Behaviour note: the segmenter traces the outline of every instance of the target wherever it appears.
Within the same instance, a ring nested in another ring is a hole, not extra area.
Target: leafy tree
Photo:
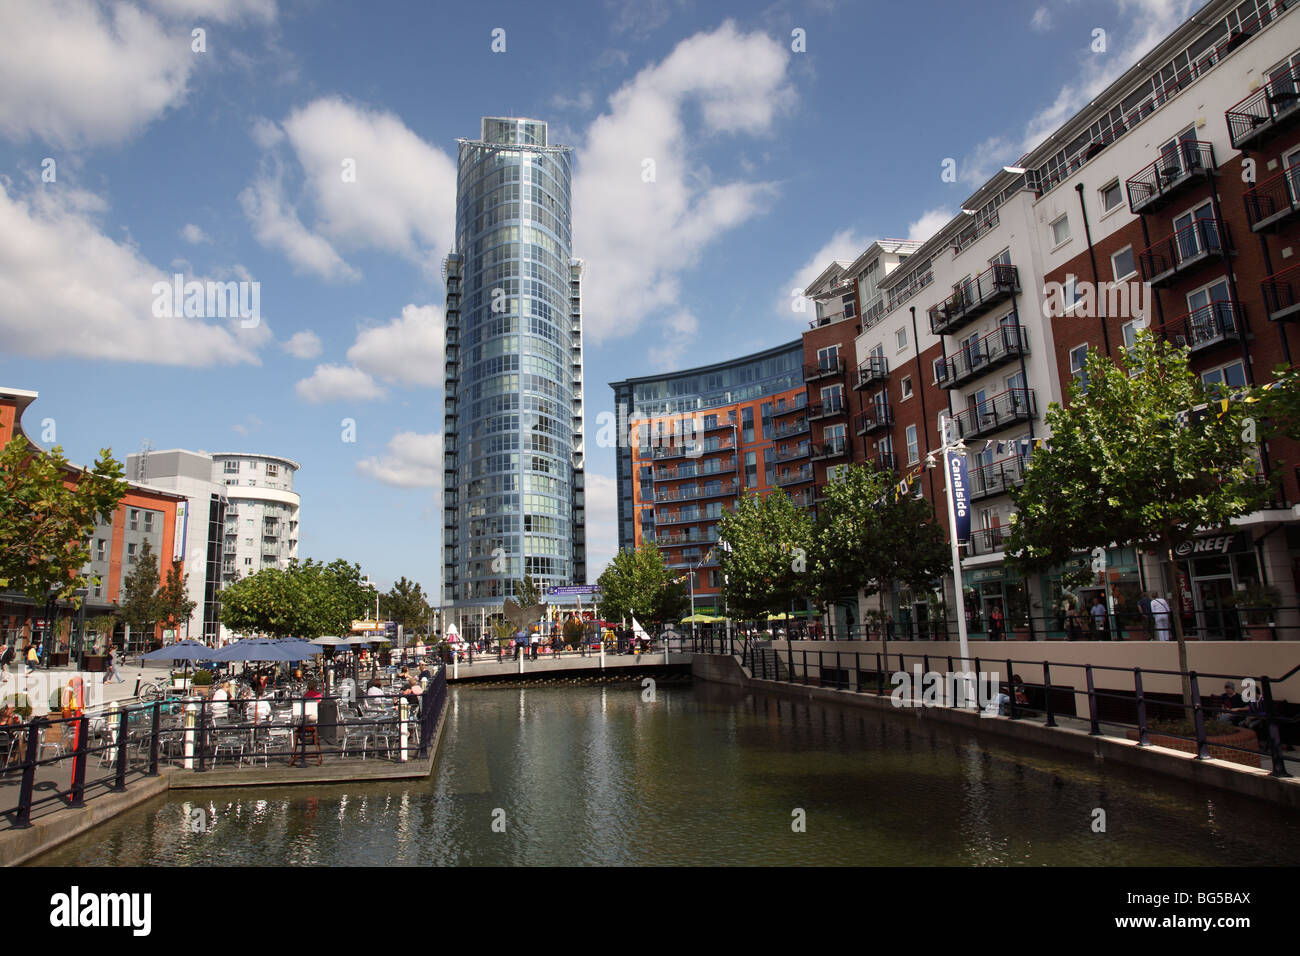
[[[363,585],[360,566],[339,559],[326,565],[310,560],[303,563],[291,562],[287,569],[266,568],[233,584],[222,592],[222,622],[231,629],[243,633],[259,632],[276,636],[296,636],[311,640],[322,635],[346,633],[350,629],[351,621],[363,615],[369,603],[370,589]]]
[[[1068,408],[1052,403],[1045,419],[1051,433],[1050,444],[1036,452],[1020,489],[1012,493],[1019,510],[1006,548],[1012,562],[1027,574],[1068,563],[1079,552],[1116,545],[1154,546],[1163,557],[1164,591],[1169,600],[1181,671],[1189,670],[1176,582],[1175,546],[1192,539],[1199,529],[1222,527],[1234,518],[1257,509],[1268,499],[1269,490],[1257,481],[1255,447],[1243,437],[1250,405],[1231,400],[1190,371],[1186,351],[1155,340],[1144,330],[1126,356],[1127,370],[1096,351],[1088,352],[1086,388],[1078,380],[1071,385]],[[1189,680],[1184,676],[1184,703],[1191,704]]]
[[[84,568],[91,561],[91,538],[97,516],[108,522],[128,488],[122,464],[111,457],[109,450],[101,450],[93,468],[76,472],[68,463],[59,445],[43,453],[20,435],[15,435],[0,451],[0,590],[18,591],[43,604],[54,590],[59,600],[72,600],[76,607],[80,602],[73,592],[89,584]]]
[[[163,618],[163,608],[159,596],[159,570],[157,557],[153,552],[151,542],[146,537],[136,557],[135,566],[124,582],[120,604],[120,616],[133,632],[143,631],[148,632],[150,643],[155,636],[154,626]]]
[[[1263,420],[1264,424],[1260,431],[1260,438],[1284,437],[1300,442],[1300,367],[1288,369],[1283,365],[1274,370],[1274,381],[1254,390],[1247,401],[1255,403],[1253,413],[1255,417]]]
[[[403,576],[392,587],[386,596],[389,603],[389,619],[399,623],[407,633],[427,633],[431,627],[432,609],[420,583],[409,581]]]
[[[513,585],[513,591],[519,605],[525,608],[543,604],[543,595],[532,577],[527,575],[521,580],[514,580]]]
[[[808,560],[809,590],[817,602],[828,605],[861,591],[867,596],[891,593],[896,582],[917,594],[933,591],[936,580],[951,569],[950,548],[927,500],[897,493],[895,476],[891,473],[853,465],[842,470],[839,480],[828,482],[823,491],[826,500],[818,510]]]
[[[166,624],[179,628],[183,622],[187,621],[197,605],[195,601],[188,598],[187,589],[188,573],[182,574],[180,562],[174,560],[157,595],[159,619]]]
[[[755,620],[763,614],[785,612],[797,597],[808,591],[807,556],[811,542],[812,524],[808,514],[797,507],[783,490],[774,490],[762,497],[751,492],[740,499],[734,510],[723,514],[718,527],[722,547],[721,562],[727,606],[731,616],[744,620]]]
[[[596,583],[600,591],[599,613],[605,620],[622,620],[635,616],[641,623],[672,620],[674,612],[680,617],[680,600],[672,596],[671,590],[675,586],[680,596],[681,586],[665,563],[663,554],[655,543],[643,539],[641,546],[634,550],[628,549],[617,552]]]

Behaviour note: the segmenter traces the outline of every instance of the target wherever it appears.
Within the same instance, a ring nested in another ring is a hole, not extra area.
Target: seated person
[[[1249,715],[1250,708],[1246,704],[1240,694],[1235,693],[1234,686],[1231,682],[1226,682],[1224,686],[1224,693],[1219,696],[1219,712],[1215,720],[1239,726]]]
[[[12,704],[5,704],[0,710],[0,726],[21,724],[22,720],[15,710]]]
[[[418,675],[418,679],[422,684],[432,680],[432,674],[427,665],[422,667]]]
[[[230,682],[222,682],[212,694],[210,712],[213,719],[225,719],[228,715],[229,709],[228,702],[230,698]]]
[[[256,722],[264,722],[270,719],[272,710],[269,697],[262,695],[258,695],[252,703],[250,710],[250,714]]]
[[[319,708],[319,702],[322,698],[317,682],[311,681],[308,686],[302,706],[304,719],[309,722],[314,723],[318,722]]]
[[[384,691],[381,682],[377,679],[372,679],[369,683],[367,690],[367,697],[380,697],[384,696]]]

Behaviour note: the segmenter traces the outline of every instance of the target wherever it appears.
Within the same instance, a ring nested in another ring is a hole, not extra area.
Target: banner
[[[967,477],[967,465],[965,455],[950,450],[946,452],[948,472],[948,481],[955,518],[955,540],[960,541],[968,540],[970,535],[970,520]]]
[[[173,562],[184,560],[186,543],[188,502],[183,501],[177,503],[174,529]]]

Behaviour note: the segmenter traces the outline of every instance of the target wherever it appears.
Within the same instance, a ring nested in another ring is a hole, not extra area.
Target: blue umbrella
[[[304,660],[309,653],[319,653],[319,648],[302,641],[251,638],[238,641],[221,648],[211,654],[211,659],[219,661],[275,662],[288,662]]]
[[[141,659],[150,660],[195,661],[213,656],[213,650],[201,642],[191,639],[186,639],[141,655]]]

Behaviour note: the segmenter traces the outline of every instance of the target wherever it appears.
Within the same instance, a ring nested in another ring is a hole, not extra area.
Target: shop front
[[[1139,602],[1144,586],[1144,577],[1136,548],[1111,548],[1088,554],[1080,554],[1072,565],[1056,568],[1041,576],[1041,604],[1035,609],[1036,623],[1045,633],[1046,639],[1083,640],[1124,640],[1145,639],[1150,636],[1146,618],[1139,611]]]
[[[1200,536],[1179,546],[1175,551],[1178,573],[1179,603],[1183,614],[1186,636],[1206,640],[1238,640],[1248,636],[1247,631],[1258,614],[1267,614],[1266,609],[1249,607],[1254,603],[1266,603],[1250,596],[1261,594],[1259,564],[1255,551],[1253,537],[1249,529]]]
[[[963,570],[963,600],[968,635],[971,640],[1034,639],[1042,637],[1041,621],[1031,619],[1028,600],[1029,590],[1026,582],[1015,570],[1005,566]]]

